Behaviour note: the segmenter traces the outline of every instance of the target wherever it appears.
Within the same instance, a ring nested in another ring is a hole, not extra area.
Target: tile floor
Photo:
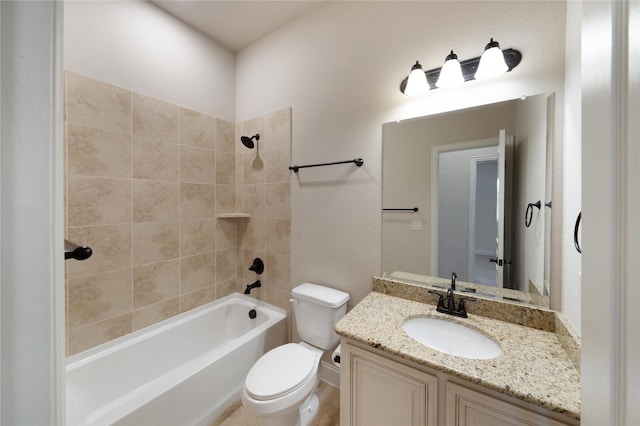
[[[320,401],[320,410],[317,416],[314,420],[311,426],[335,426],[339,425],[339,389],[325,382],[321,381],[316,391]],[[257,426],[258,423],[257,418],[245,411],[240,402],[222,414],[223,415],[209,426]]]

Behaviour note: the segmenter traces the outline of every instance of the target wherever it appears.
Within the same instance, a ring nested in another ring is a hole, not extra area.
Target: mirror
[[[514,299],[548,306],[551,203],[551,160],[553,129],[553,94],[543,94],[514,100],[383,124],[383,277],[421,281],[420,276],[450,279],[454,271],[459,281],[477,284],[487,294],[496,294],[496,288],[504,288],[513,300],[514,290],[523,296]]]

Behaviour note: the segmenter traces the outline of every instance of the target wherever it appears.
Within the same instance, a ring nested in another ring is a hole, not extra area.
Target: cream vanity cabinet
[[[578,425],[578,421],[512,399],[425,367],[410,364],[396,357],[343,340],[341,348],[341,426],[439,426],[488,426],[543,425],[547,426]]]

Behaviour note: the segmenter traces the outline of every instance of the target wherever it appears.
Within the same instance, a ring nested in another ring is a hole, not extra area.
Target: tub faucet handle
[[[264,262],[259,258],[255,258],[253,261],[252,265],[248,268],[249,270],[254,272],[259,275],[263,273],[264,271]]]

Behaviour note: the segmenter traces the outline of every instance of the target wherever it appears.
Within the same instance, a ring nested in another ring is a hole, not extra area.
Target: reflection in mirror
[[[417,276],[450,278],[453,271],[457,273],[459,281],[477,284],[473,288],[485,288],[487,294],[496,294],[497,288],[506,288],[509,295],[520,294],[520,299],[548,306],[549,273],[550,207],[544,206],[551,201],[551,162],[553,123],[553,94],[542,94],[521,99],[384,124],[383,133],[383,276],[421,281]],[[541,207],[527,207],[539,201]]]

